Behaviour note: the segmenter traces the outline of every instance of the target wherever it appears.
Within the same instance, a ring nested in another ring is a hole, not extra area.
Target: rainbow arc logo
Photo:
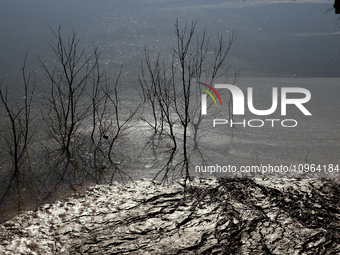
[[[201,82],[197,82],[198,84],[203,85],[210,89],[217,97],[218,98],[221,105],[222,107],[222,102],[220,97],[216,90],[214,88],[207,84]],[[217,104],[215,98],[211,92],[210,92],[206,89],[200,87],[196,87],[207,93],[213,100],[215,104],[216,106]]]

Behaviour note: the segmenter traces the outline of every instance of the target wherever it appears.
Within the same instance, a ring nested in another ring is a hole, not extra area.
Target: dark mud
[[[187,191],[184,196],[182,184],[178,183],[170,186],[158,185],[150,181],[143,181],[126,184],[100,185],[90,188],[82,198],[72,198],[43,206],[36,211],[27,212],[0,225],[0,254],[7,254],[217,254],[340,254],[340,195],[339,184],[334,181],[314,179],[222,179],[200,180],[196,179],[187,186]]]

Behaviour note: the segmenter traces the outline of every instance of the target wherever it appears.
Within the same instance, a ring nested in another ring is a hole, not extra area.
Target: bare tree
[[[44,107],[41,111],[48,130],[48,134],[52,141],[52,146],[48,147],[47,161],[51,167],[51,175],[47,178],[52,179],[55,187],[62,182],[67,181],[71,186],[78,182],[94,181],[98,183],[109,177],[111,181],[116,173],[124,174],[123,170],[119,168],[113,158],[116,143],[126,130],[132,118],[138,110],[138,106],[128,114],[121,116],[121,104],[119,98],[119,82],[121,70],[113,83],[99,64],[100,53],[96,47],[87,55],[85,49],[79,49],[79,40],[74,32],[67,41],[63,40],[60,26],[57,32],[52,31],[55,38],[50,44],[56,58],[56,65],[51,69],[40,59],[41,65],[49,83],[50,88],[44,97]]]
[[[25,69],[26,69],[27,53],[26,53],[22,69],[23,83],[23,89],[24,93],[22,97],[23,101],[21,105],[17,104],[15,106],[10,103],[8,99],[8,95],[7,86],[4,90],[2,86],[3,82],[2,80],[0,84],[0,102],[6,113],[6,129],[1,130],[1,134],[5,142],[5,146],[3,149],[7,154],[11,162],[10,165],[10,173],[8,183],[5,191],[0,200],[0,204],[1,204],[14,186],[17,198],[18,211],[20,212],[22,200],[21,190],[28,185],[32,185],[33,174],[30,162],[29,149],[35,129],[30,126],[33,119],[31,115],[32,101],[36,82],[34,73],[32,72],[27,75]]]
[[[160,54],[153,65],[150,59],[150,55],[147,50],[144,59],[146,69],[142,64],[142,74],[140,78],[140,82],[145,101],[151,105],[154,122],[153,128],[158,127],[156,120],[166,123],[169,136],[173,142],[173,148],[169,159],[173,159],[175,153],[178,149],[177,142],[180,138],[182,159],[171,168],[174,170],[178,167],[183,171],[186,181],[190,178],[189,167],[190,163],[189,146],[189,140],[194,140],[193,150],[198,148],[197,139],[200,125],[203,117],[200,113],[198,100],[195,100],[197,93],[198,81],[202,78],[209,78],[212,80],[219,77],[227,77],[227,73],[230,67],[226,60],[231,47],[236,39],[235,33],[230,36],[226,43],[223,37],[218,35],[217,40],[217,46],[209,53],[209,42],[204,29],[202,35],[195,38],[196,22],[192,22],[188,27],[187,23],[181,30],[177,19],[175,26],[176,45],[172,49],[172,56],[171,61],[166,64],[166,60],[160,60]],[[173,131],[173,126],[178,123],[181,128],[181,133],[176,135]],[[160,171],[166,170],[162,179],[167,178],[169,171],[169,160],[167,166]],[[194,131],[193,135],[189,134],[190,128]]]
[[[140,85],[142,89],[142,98],[149,106],[151,108],[152,122],[143,116],[142,115],[142,120],[146,122],[153,130],[154,135],[158,134],[162,134],[164,130],[164,121],[165,117],[158,100],[157,91],[159,87],[159,83],[162,83],[161,79],[163,79],[166,77],[162,77],[161,68],[159,65],[161,65],[159,59],[160,55],[159,53],[153,67],[150,58],[149,52],[145,47],[145,65],[142,60],[141,67],[141,75],[138,77]],[[149,77],[152,79],[148,80],[148,78]],[[143,66],[146,65],[146,67]]]
[[[57,41],[51,41],[50,45],[55,55],[57,64],[52,70],[39,58],[44,72],[51,88],[44,98],[45,104],[42,112],[44,120],[49,130],[49,135],[57,146],[55,150],[50,151],[50,157],[55,159],[56,166],[53,168],[57,171],[61,168],[61,172],[56,172],[58,180],[57,185],[62,181],[66,179],[71,183],[76,181],[77,177],[82,175],[82,168],[79,153],[82,153],[82,148],[85,142],[80,129],[82,124],[89,115],[90,111],[90,106],[84,100],[85,92],[91,81],[93,74],[98,63],[99,55],[96,48],[88,57],[83,49],[78,51],[79,42],[74,31],[71,37],[66,43],[62,38],[60,26],[57,32],[52,31]]]
[[[173,66],[175,65],[165,66],[165,63],[160,61],[160,53],[152,66],[148,51],[145,51],[145,61],[146,71],[144,70],[144,66],[142,62],[142,73],[139,79],[145,102],[148,102],[151,109],[154,124],[150,124],[145,117],[143,119],[154,129],[154,134],[149,141],[154,144],[155,134],[159,134],[160,143],[162,144],[165,139],[163,135],[170,139],[171,143],[171,148],[168,149],[169,155],[168,159],[166,163],[154,178],[156,179],[164,170],[163,181],[167,179],[170,172],[173,168],[176,152],[178,148],[177,139],[175,132],[175,125],[179,124],[179,120],[173,114],[174,92],[175,94],[174,85],[175,87],[174,80],[175,70],[172,72],[167,72],[166,69],[175,67]],[[154,152],[156,157],[157,152],[157,148]]]
[[[95,148],[93,149],[94,163],[97,162],[97,172],[100,176],[105,177],[104,174],[109,172],[104,170],[111,170],[110,182],[112,182],[116,173],[121,177],[124,175],[131,179],[131,177],[122,169],[118,165],[114,158],[115,147],[119,139],[123,137],[128,131],[130,122],[136,114],[140,106],[138,103],[135,108],[130,109],[129,113],[122,113],[122,110],[127,108],[122,105],[119,96],[121,92],[119,89],[119,82],[121,73],[121,69],[117,77],[113,83],[110,82],[110,79],[106,78],[104,84],[102,84],[99,91],[96,84],[95,90],[98,94],[97,98],[99,98],[98,104],[92,106],[92,119],[93,123],[92,128],[91,139]]]

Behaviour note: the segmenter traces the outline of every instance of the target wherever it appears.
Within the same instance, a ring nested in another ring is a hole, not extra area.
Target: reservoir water
[[[9,88],[9,93],[15,95],[20,93],[19,86],[21,78],[21,67],[26,52],[28,52],[27,70],[37,71],[37,87],[43,90],[46,86],[37,56],[41,58],[47,65],[53,66],[55,59],[49,45],[50,40],[54,39],[51,29],[56,31],[60,25],[62,33],[66,37],[70,36],[74,30],[80,40],[80,46],[89,49],[96,45],[101,51],[101,64],[107,68],[109,74],[115,76],[122,65],[121,83],[126,94],[123,97],[126,103],[136,96],[140,71],[140,63],[144,56],[145,46],[156,56],[159,51],[166,60],[175,42],[174,25],[177,18],[182,26],[196,20],[198,33],[205,28],[211,45],[216,45],[216,34],[222,34],[227,38],[234,31],[237,37],[228,57],[228,62],[231,66],[230,73],[240,71],[236,84],[245,92],[247,87],[253,87],[256,106],[265,110],[270,104],[271,87],[302,87],[308,89],[313,96],[306,106],[313,116],[306,116],[294,108],[288,119],[297,119],[298,125],[293,128],[266,125],[258,128],[236,126],[234,129],[222,124],[212,128],[212,117],[207,117],[203,124],[205,130],[199,141],[201,150],[199,158],[193,151],[190,171],[195,176],[195,166],[208,165],[268,165],[315,164],[319,165],[339,164],[340,142],[339,124],[340,64],[340,27],[338,10],[334,9],[337,1],[323,0],[260,0],[246,1],[162,0],[108,0],[94,1],[90,0],[26,1],[13,0],[0,2],[0,77]],[[148,140],[147,136],[140,140],[133,138],[126,150],[129,155],[121,156],[126,164],[124,168],[133,176],[142,177],[153,177],[156,170],[148,153],[143,151],[143,142]],[[238,121],[257,119],[248,112],[244,117],[234,119]],[[139,131],[146,127],[144,123],[136,122],[136,126]],[[283,119],[277,110],[270,118]],[[223,114],[217,117],[223,119]]]

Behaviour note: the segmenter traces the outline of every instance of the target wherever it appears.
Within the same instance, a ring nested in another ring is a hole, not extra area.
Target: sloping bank
[[[0,226],[0,254],[340,254],[340,191],[336,182],[313,179],[302,180],[290,179],[220,179],[196,179],[188,187],[188,192],[183,199],[183,188],[179,183],[169,186],[157,185],[150,181],[142,181],[126,184],[100,185],[90,188],[82,198],[73,198],[42,206],[39,210],[22,214]]]

